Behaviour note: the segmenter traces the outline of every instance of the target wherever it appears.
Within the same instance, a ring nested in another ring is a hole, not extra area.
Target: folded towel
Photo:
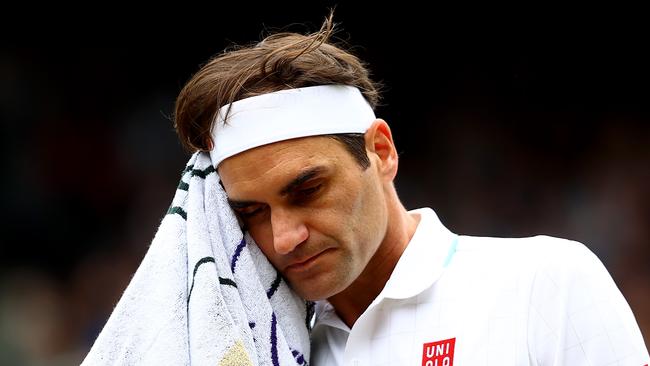
[[[208,154],[199,152],[192,156],[185,169],[171,206],[163,220],[145,257],[82,365],[307,365],[309,358],[309,334],[310,320],[313,314],[313,304],[305,301],[292,292],[281,276],[269,262],[248,234],[243,234],[236,218],[227,202],[227,198]]]

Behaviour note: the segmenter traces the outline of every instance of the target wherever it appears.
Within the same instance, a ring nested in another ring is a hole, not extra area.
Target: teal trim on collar
[[[444,262],[443,267],[447,267],[455,253],[458,243],[458,235],[456,235],[453,242],[450,246],[447,256]]]

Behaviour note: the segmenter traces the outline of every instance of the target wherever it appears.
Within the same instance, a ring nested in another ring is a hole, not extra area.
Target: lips
[[[308,270],[322,255],[331,249],[327,249],[323,251],[309,257],[305,257],[301,259],[297,260],[293,262],[285,268],[285,271],[301,271]]]

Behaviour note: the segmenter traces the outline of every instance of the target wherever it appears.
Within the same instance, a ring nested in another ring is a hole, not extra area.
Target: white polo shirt
[[[580,243],[546,236],[516,239],[457,236],[444,227],[430,208],[411,211],[422,216],[414,235],[382,291],[351,329],[344,324],[327,301],[317,302],[316,321],[312,334],[311,366],[336,365],[424,365],[428,366],[527,365],[581,366],[614,365],[644,366],[650,361],[642,336],[630,308],[605,268],[595,255]]]

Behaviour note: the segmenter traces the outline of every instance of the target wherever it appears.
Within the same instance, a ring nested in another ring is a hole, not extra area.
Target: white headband
[[[212,163],[216,167],[227,158],[252,148],[294,138],[328,134],[351,133],[365,133],[375,119],[373,110],[357,88],[343,85],[322,85],[295,89],[288,89],[243,99],[232,103],[227,123],[223,119],[229,105],[220,108],[211,132],[214,147],[210,152]]]

